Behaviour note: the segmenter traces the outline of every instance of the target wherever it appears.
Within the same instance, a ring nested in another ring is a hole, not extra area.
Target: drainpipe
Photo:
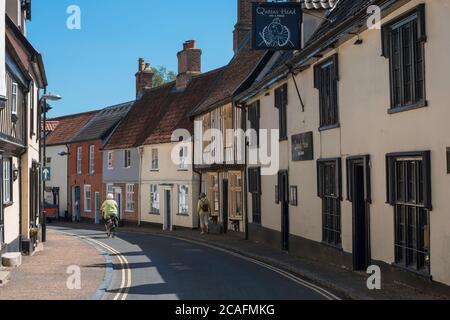
[[[66,144],[67,152],[67,181],[66,200],[67,212],[69,216],[69,211],[72,219],[73,212],[72,209],[72,196],[70,184],[70,151],[69,146],[70,145]],[[69,208],[69,202],[70,204],[70,211]],[[68,215],[66,218],[67,219],[69,219]],[[71,221],[69,220],[70,221],[65,221],[67,222]]]
[[[245,155],[244,178],[244,212],[245,236],[245,240],[249,240],[249,232],[248,205],[248,186],[247,188],[248,180],[248,172],[247,168],[248,166],[247,147],[248,143],[247,138],[245,135],[244,150]],[[242,111],[242,126],[245,133],[247,130],[247,111],[245,103],[241,104],[236,104],[236,108],[241,109]]]
[[[138,208],[138,225],[140,228],[141,224],[141,196],[142,192],[141,188],[142,182],[142,171],[143,161],[144,147],[140,147],[139,146],[138,151],[140,157],[139,170],[139,176],[138,195],[138,203],[139,201]]]

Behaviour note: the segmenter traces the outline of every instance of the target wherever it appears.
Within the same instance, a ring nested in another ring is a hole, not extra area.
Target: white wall
[[[68,184],[67,177],[68,168],[67,163],[67,156],[60,156],[59,153],[63,152],[67,152],[67,147],[63,145],[64,146],[52,146],[46,148],[47,158],[51,157],[51,180],[46,183],[46,187],[60,187],[60,215],[63,216],[66,210],[69,210],[68,206],[68,202],[67,185]],[[48,202],[52,203],[53,199],[52,194],[47,194],[46,198]]]

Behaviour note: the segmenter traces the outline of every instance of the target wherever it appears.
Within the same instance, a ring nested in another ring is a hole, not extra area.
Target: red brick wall
[[[103,166],[102,153],[100,152],[101,142],[100,140],[86,142],[78,143],[69,145],[69,184],[70,188],[69,193],[69,211],[73,214],[74,192],[75,187],[80,187],[80,204],[81,218],[93,220],[95,219],[95,193],[100,192],[100,205],[105,199],[105,192],[103,192],[103,178],[102,174]],[[85,212],[84,193],[84,185],[91,185],[92,198],[91,205],[91,212]],[[92,176],[89,172],[89,148],[91,145],[95,145],[94,160],[94,166],[95,172]],[[82,148],[82,175],[77,175],[77,148],[81,146]]]

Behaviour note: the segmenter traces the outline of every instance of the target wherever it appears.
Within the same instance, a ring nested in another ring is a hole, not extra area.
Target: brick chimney
[[[142,57],[138,61],[138,71],[136,74],[136,97],[138,97],[142,96],[145,91],[152,88],[153,86],[153,79],[154,73],[149,63],[145,63],[145,61]]]
[[[247,37],[250,32],[252,28],[252,2],[267,2],[264,0],[237,0],[238,16],[238,20],[233,33],[234,37],[233,43],[234,53],[236,54],[242,44],[243,40]]]
[[[183,50],[177,53],[178,59],[178,73],[176,81],[176,86],[177,90],[184,90],[189,83],[193,75],[201,74],[201,56],[202,52],[201,49],[197,49],[195,40],[188,40],[183,45]]]

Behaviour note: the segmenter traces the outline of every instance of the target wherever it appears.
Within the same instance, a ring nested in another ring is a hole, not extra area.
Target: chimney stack
[[[188,85],[193,75],[201,74],[201,55],[202,53],[201,49],[197,49],[195,40],[187,40],[183,45],[183,50],[177,53],[178,59],[178,73],[176,81],[176,86],[177,90],[184,90]]]
[[[237,0],[238,16],[238,20],[234,30],[234,38],[233,43],[234,53],[236,54],[243,42],[250,32],[252,28],[252,2],[267,2],[264,0]]]
[[[153,79],[154,73],[149,63],[145,63],[145,61],[142,57],[138,61],[138,71],[136,74],[136,97],[138,98],[143,95],[145,91],[152,88],[153,86]]]

